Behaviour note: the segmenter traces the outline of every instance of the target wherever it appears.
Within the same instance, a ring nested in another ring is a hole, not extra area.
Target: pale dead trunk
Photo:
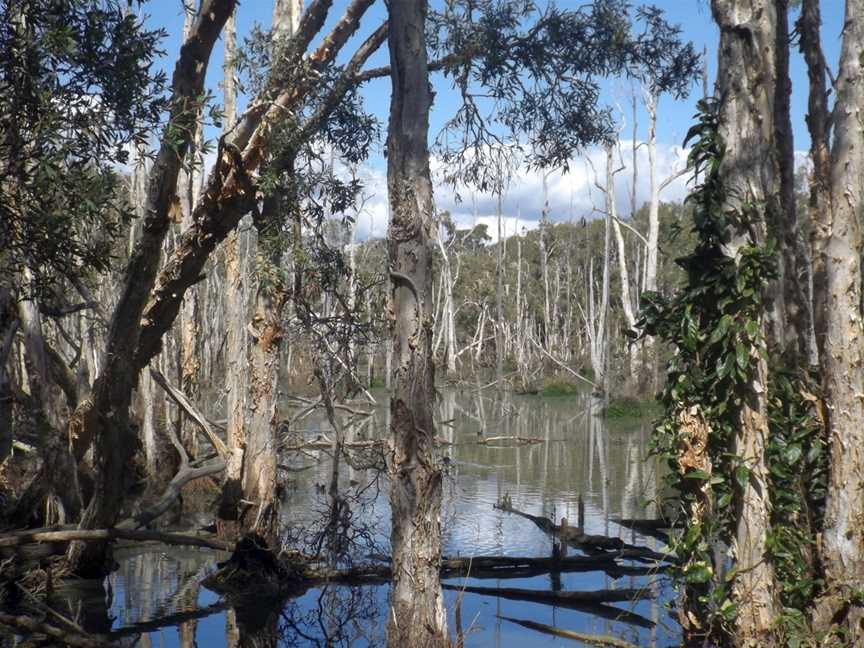
[[[539,258],[541,266],[541,274],[543,283],[544,309],[544,345],[547,351],[554,352],[550,342],[551,328],[551,319],[549,291],[547,247],[546,239],[548,226],[549,205],[548,198],[548,173],[543,173],[543,208],[539,225],[538,239],[539,253]]]
[[[817,316],[817,335],[823,374],[823,387],[828,407],[828,435],[830,450],[830,480],[826,504],[821,554],[826,576],[826,594],[817,609],[816,622],[822,628],[835,623],[845,630],[849,646],[864,641],[864,613],[855,601],[864,587],[864,502],[860,496],[864,488],[864,371],[864,330],[861,307],[861,222],[864,193],[864,72],[860,55],[864,45],[864,0],[847,0],[839,69],[835,86],[837,107],[834,111],[834,144],[828,149],[829,126],[824,76],[824,58],[818,44],[819,4],[805,1],[802,17],[802,44],[811,69],[810,127],[813,144],[814,178],[810,207],[813,220],[814,282],[825,289]]]
[[[497,251],[496,274],[496,373],[497,389],[503,389],[503,367],[505,351],[504,334],[503,283],[504,265],[504,239],[502,227],[503,214],[501,193],[499,189],[497,200]]]
[[[649,126],[647,143],[649,163],[649,193],[648,234],[645,287],[646,291],[657,291],[658,254],[659,246],[659,203],[660,189],[657,177],[657,151],[656,136],[657,114],[657,97],[646,90],[643,94],[645,107],[649,117]]]
[[[225,355],[226,423],[226,442],[229,453],[218,511],[217,527],[221,537],[230,538],[236,535],[238,517],[242,495],[241,483],[246,429],[246,405],[248,393],[249,356],[247,340],[249,270],[247,264],[249,249],[249,222],[244,228],[242,220],[241,225],[230,233],[226,239],[224,249],[226,284],[225,305],[226,349]],[[233,13],[226,22],[224,33],[224,76],[223,81],[225,126],[226,132],[230,132],[236,122],[236,87],[235,80],[236,34],[235,17]]]
[[[387,628],[387,643],[393,648],[448,645],[445,612],[439,574],[441,554],[440,521],[442,474],[434,450],[434,367],[431,355],[432,247],[435,218],[428,150],[428,123],[431,101],[425,41],[426,0],[395,0],[389,4],[389,39],[392,91],[388,141],[388,190],[391,215],[388,240],[393,312],[392,333],[394,359],[393,390],[390,404],[392,453],[388,462],[392,524],[391,542],[393,575]]]

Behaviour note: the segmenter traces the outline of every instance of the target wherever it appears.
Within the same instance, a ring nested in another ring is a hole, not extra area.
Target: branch
[[[198,424],[205,434],[222,460],[227,461],[229,453],[226,445],[216,434],[205,417],[201,414],[181,391],[172,386],[162,374],[156,369],[150,366],[150,373],[152,377],[177,405],[186,412],[187,415]]]
[[[44,304],[40,304],[39,309],[42,314],[51,317],[62,317],[79,312],[83,310],[94,309],[98,308],[98,303],[94,301],[88,301],[62,306],[51,306]]]
[[[69,629],[61,629],[55,626],[39,621],[33,617],[22,615],[13,615],[0,612],[0,624],[31,634],[41,634],[56,640],[61,644],[81,648],[116,648],[117,644],[100,639],[90,635],[73,632]]]
[[[216,474],[225,470],[226,464],[222,459],[218,459],[213,462],[197,468],[191,468],[188,464],[182,465],[157,502],[149,509],[135,515],[134,520],[137,529],[149,524],[168,510],[173,503],[180,497],[183,487],[188,483],[197,479]]]
[[[0,536],[0,547],[14,547],[26,544],[46,542],[102,541],[130,540],[144,542],[152,541],[171,545],[194,546],[226,551],[233,551],[234,544],[220,540],[182,534],[164,533],[152,531],[110,528],[108,529],[86,530],[76,529],[55,531],[35,530],[23,533],[19,532]]]
[[[562,362],[553,356],[547,351],[532,337],[530,339],[533,345],[537,347],[540,351],[557,365],[567,371],[575,377],[585,382],[595,388],[598,386],[595,383],[591,381],[572,369]]]

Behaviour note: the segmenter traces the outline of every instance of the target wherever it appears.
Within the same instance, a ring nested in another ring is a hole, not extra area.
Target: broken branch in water
[[[528,620],[521,620],[503,616],[495,615],[500,619],[514,623],[530,629],[560,637],[576,640],[586,644],[603,647],[608,646],[615,648],[638,648],[637,646],[625,640],[615,637],[607,635],[595,635],[576,632]]]
[[[477,443],[481,445],[526,445],[543,443],[545,439],[534,437],[510,436],[496,436],[477,439]]]
[[[618,557],[639,560],[653,560],[671,562],[675,562],[675,556],[668,554],[660,553],[647,548],[624,543],[620,538],[598,535],[584,534],[581,528],[568,526],[564,517],[561,526],[557,525],[550,519],[543,516],[537,516],[514,509],[506,497],[500,504],[493,504],[493,508],[506,512],[515,514],[530,520],[542,530],[548,534],[558,538],[570,546],[585,551],[599,550],[615,552]]]
[[[452,590],[461,589],[469,593],[491,596],[513,600],[542,603],[562,607],[567,607],[573,604],[621,602],[627,602],[639,599],[651,598],[651,592],[647,589],[624,589],[581,591],[545,591],[514,588],[501,588],[448,585],[444,584],[443,588]]]
[[[137,514],[134,518],[134,523],[137,528],[143,527],[150,523],[167,511],[173,503],[180,497],[183,487],[189,482],[225,471],[226,463],[220,458],[199,467],[194,468],[185,462],[169,484],[160,498],[152,507]]]
[[[23,615],[13,615],[0,612],[0,624],[31,634],[41,634],[58,641],[62,644],[79,648],[116,648],[116,644],[89,635],[73,632],[69,629],[62,629],[40,621],[32,617]]]
[[[225,541],[196,536],[140,530],[110,528],[98,530],[34,530],[29,532],[0,535],[0,547],[13,547],[30,543],[55,542],[121,540],[130,540],[143,542],[152,541],[173,545],[183,545],[196,546],[225,551],[232,551],[235,544]]]

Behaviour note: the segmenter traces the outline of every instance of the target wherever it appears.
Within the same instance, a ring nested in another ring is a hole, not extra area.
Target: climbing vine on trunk
[[[744,496],[752,478],[751,468],[757,458],[737,454],[735,440],[751,400],[767,390],[770,433],[766,452],[773,513],[764,560],[771,562],[780,584],[779,602],[785,613],[803,609],[819,585],[812,557],[812,544],[825,490],[824,446],[815,410],[820,400],[808,391],[800,375],[759,370],[768,355],[764,324],[766,287],[778,276],[775,243],[743,245],[735,257],[728,255],[729,232],[755,220],[765,205],[744,204],[745,213],[730,212],[720,166],[726,149],[719,133],[718,103],[703,100],[696,125],[688,133],[687,142],[694,142],[689,161],[690,169],[704,180],[688,198],[693,207],[694,228],[698,241],[693,253],[676,261],[687,273],[687,283],[668,300],[656,292],[645,294],[642,324],[646,333],[672,345],[676,351],[668,367],[667,382],[661,396],[665,412],[654,433],[654,450],[668,462],[666,485],[675,495],[674,506],[684,530],[672,543],[681,563],[676,573],[685,600],[678,617],[689,638],[727,642],[736,634],[735,619],[751,602],[736,594],[735,579],[741,577],[734,559]],[[733,556],[732,568],[727,570],[728,554]]]

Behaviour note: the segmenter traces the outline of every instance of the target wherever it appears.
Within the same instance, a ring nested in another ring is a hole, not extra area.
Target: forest
[[[428,0],[0,0],[0,624],[2,646],[427,646],[548,645],[838,648],[864,645],[864,248],[864,0],[694,0],[686,10],[674,1]]]

